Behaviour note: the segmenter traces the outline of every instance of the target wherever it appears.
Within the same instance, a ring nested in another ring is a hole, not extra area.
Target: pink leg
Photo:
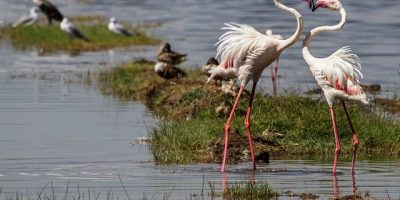
[[[255,160],[254,150],[252,142],[250,127],[250,118],[254,96],[257,82],[253,82],[253,85],[251,94],[249,102],[249,105],[247,109],[245,121],[246,132],[247,132],[250,149],[253,164],[253,168],[255,171],[256,167]]]
[[[334,194],[334,199],[339,199],[339,193],[338,184],[337,177],[336,173],[333,174],[333,178]]]
[[[339,138],[337,130],[336,120],[334,108],[331,106],[330,105],[330,110],[332,122],[332,125],[334,134],[335,142],[335,155],[334,159],[333,168],[332,170],[333,174],[336,174],[337,163],[341,148],[339,140]]]
[[[353,134],[353,152],[352,159],[351,172],[353,180],[353,191],[354,193],[357,189],[355,182],[355,180],[354,176],[355,172],[354,170],[355,166],[356,154],[358,146],[359,143],[358,138],[353,126],[349,115],[344,101],[342,101],[342,105],[343,107],[348,121],[352,132]]]
[[[232,122],[234,116],[235,110],[236,108],[241,95],[244,89],[244,86],[241,86],[236,98],[236,99],[233,106],[229,117],[225,125],[225,137],[224,152],[222,164],[221,168],[221,172],[225,172],[225,165],[227,156],[227,152],[229,139],[229,134],[230,126]]]

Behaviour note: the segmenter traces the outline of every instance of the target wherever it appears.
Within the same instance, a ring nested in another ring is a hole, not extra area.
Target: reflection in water
[[[334,173],[332,174],[333,180],[333,194],[335,199],[340,199],[340,192],[338,183],[337,174],[338,173]],[[356,180],[354,171],[351,172],[352,184],[352,197],[353,195],[354,199],[359,199],[356,197],[360,197],[361,196],[361,192],[358,189],[356,185]]]

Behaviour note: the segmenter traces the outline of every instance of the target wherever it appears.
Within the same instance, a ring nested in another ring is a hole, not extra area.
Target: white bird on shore
[[[123,27],[123,25],[119,23],[117,23],[117,21],[115,17],[111,17],[108,26],[109,31],[113,32],[114,33],[125,36],[132,36],[133,34],[131,33]]]
[[[22,25],[26,26],[34,24],[38,19],[39,17],[39,12],[40,12],[38,8],[37,7],[34,7],[30,8],[30,14],[28,15],[24,15],[19,18],[16,22],[12,24],[12,28],[13,26],[14,28]]]
[[[64,18],[60,24],[60,26],[61,30],[67,33],[69,37],[75,37],[79,39],[83,40],[87,42],[91,42],[90,41],[87,37],[82,34],[80,30],[73,25],[67,18]]]

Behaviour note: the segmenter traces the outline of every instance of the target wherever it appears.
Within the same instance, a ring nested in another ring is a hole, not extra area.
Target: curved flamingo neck
[[[312,56],[309,50],[309,46],[312,39],[317,35],[322,32],[329,31],[333,31],[340,30],[345,24],[347,19],[347,15],[345,9],[343,8],[340,9],[341,16],[341,20],[338,24],[331,26],[323,26],[317,27],[311,30],[307,35],[303,42],[302,49],[303,56],[306,61],[306,62],[310,64],[312,59],[314,59],[316,58]]]
[[[285,40],[282,40],[282,41],[278,47],[278,51],[282,51],[287,48],[294,44],[298,41],[301,36],[303,32],[303,21],[302,17],[298,11],[292,8],[286,6],[281,3],[277,0],[274,0],[275,6],[281,9],[289,12],[295,16],[297,21],[297,28],[295,32],[292,36]]]

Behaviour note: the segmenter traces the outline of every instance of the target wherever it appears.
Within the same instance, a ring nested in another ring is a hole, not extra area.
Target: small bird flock
[[[291,36],[286,38],[274,33],[269,29],[263,33],[249,25],[231,22],[222,27],[226,32],[220,36],[217,46],[217,55],[208,59],[201,69],[208,78],[207,82],[214,80],[218,82],[234,81],[239,83],[239,89],[224,128],[225,134],[225,142],[221,168],[221,172],[225,171],[229,141],[230,127],[240,98],[248,83],[252,80],[252,86],[246,112],[245,124],[252,160],[252,169],[256,169],[255,158],[250,129],[251,124],[250,120],[256,86],[265,68],[271,65],[271,76],[273,88],[273,94],[276,95],[276,86],[278,77],[278,62],[282,52],[300,40],[304,28],[302,15],[295,9],[282,4],[280,0],[272,0],[277,8],[290,14],[296,19],[296,28]],[[337,129],[336,116],[334,106],[334,101],[339,101],[343,108],[353,135],[353,154],[351,171],[353,175],[356,157],[356,153],[359,141],[346,106],[345,100],[359,101],[364,104],[369,104],[366,95],[359,83],[359,79],[363,77],[361,70],[361,63],[359,57],[347,46],[340,48],[329,56],[324,58],[315,58],[310,51],[310,44],[319,33],[341,30],[347,21],[347,14],[340,0],[305,0],[312,12],[320,8],[340,13],[341,17],[340,22],[335,25],[320,26],[312,29],[307,33],[302,46],[302,55],[316,81],[324,93],[329,109],[335,144],[332,172],[336,174],[338,160],[341,148],[339,135]],[[14,27],[31,25],[37,21],[40,12],[45,13],[49,25],[54,21],[60,22],[60,28],[71,37],[77,38],[89,42],[91,41],[61,13],[56,6],[45,0],[33,0],[36,6],[30,9],[30,13],[19,18],[12,26]],[[187,55],[171,50],[171,44],[164,42],[157,51],[157,61],[154,67],[155,73],[165,80],[184,78],[186,73],[178,66],[187,60]],[[117,22],[116,18],[111,17],[108,26],[109,31],[122,36],[129,37],[136,35],[130,32]]]
[[[12,27],[16,28],[20,26],[28,26],[33,24],[37,22],[39,18],[40,12],[44,14],[46,17],[49,25],[51,25],[54,20],[60,23],[60,29],[67,34],[70,38],[74,38],[82,40],[87,42],[91,42],[69,19],[62,14],[56,6],[47,0],[33,0],[33,3],[37,6],[30,8],[29,15],[25,14],[20,17],[17,21],[12,24]],[[108,26],[108,30],[113,33],[119,35],[127,37],[137,36],[137,33],[132,33],[125,28],[122,24],[118,23],[116,17],[111,17]]]

